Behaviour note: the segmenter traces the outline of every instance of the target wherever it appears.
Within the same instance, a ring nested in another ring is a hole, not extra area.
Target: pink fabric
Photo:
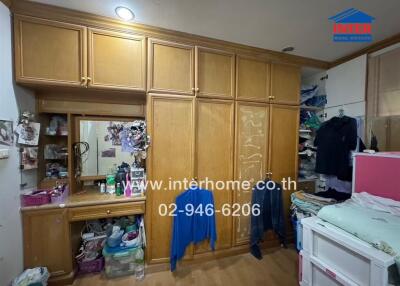
[[[356,162],[354,184],[354,192],[360,193],[363,192],[382,197],[400,201],[400,157],[382,157],[384,156],[374,155],[356,155]]]

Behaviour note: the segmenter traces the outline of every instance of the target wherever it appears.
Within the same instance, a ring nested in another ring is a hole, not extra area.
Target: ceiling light
[[[125,21],[129,21],[134,19],[135,15],[134,14],[129,8],[120,6],[116,8],[115,11],[118,17]]]
[[[295,48],[291,46],[286,46],[288,47],[285,47],[280,51],[285,52],[292,52],[296,49]]]

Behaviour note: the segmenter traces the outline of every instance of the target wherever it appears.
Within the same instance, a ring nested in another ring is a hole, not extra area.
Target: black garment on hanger
[[[352,170],[350,164],[350,152],[356,148],[357,144],[357,124],[356,119],[346,116],[334,117],[321,125],[317,132],[314,144],[317,148],[316,167],[315,171],[318,173],[328,175],[335,175],[341,180],[351,181],[352,175]]]

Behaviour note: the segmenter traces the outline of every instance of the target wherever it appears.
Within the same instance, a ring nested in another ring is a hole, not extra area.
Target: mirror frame
[[[131,122],[135,120],[143,120],[143,118],[137,117],[122,117],[100,116],[87,116],[81,115],[83,116],[79,116],[75,117],[75,135],[76,141],[73,143],[79,142],[81,141],[80,134],[80,122],[83,121],[114,121]],[[79,176],[79,180],[82,181],[89,181],[102,180],[106,179],[106,175],[99,175],[95,176]],[[75,161],[75,157],[74,155],[74,159]]]

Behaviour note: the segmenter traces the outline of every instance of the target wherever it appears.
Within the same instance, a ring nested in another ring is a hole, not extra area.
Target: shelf
[[[320,107],[312,106],[301,105],[300,108],[303,109],[315,111],[320,111],[324,110],[324,107]]]
[[[67,138],[68,136],[68,134],[63,135],[65,134],[54,134],[56,135],[48,134],[43,134],[44,136],[49,137],[63,137]]]

